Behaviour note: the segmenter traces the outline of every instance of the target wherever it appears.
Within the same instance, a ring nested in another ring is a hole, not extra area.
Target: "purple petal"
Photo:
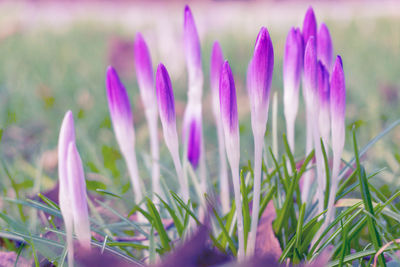
[[[317,23],[315,15],[312,7],[310,6],[307,11],[303,22],[303,27],[302,31],[303,39],[303,43],[306,44],[311,36],[315,36],[313,37],[317,38]]]
[[[200,43],[198,35],[193,16],[190,9],[188,5],[186,5],[184,11],[184,44],[186,60],[187,65],[190,78],[195,78],[198,73],[201,72],[202,65],[201,58],[201,52]]]
[[[235,85],[231,69],[228,61],[225,61],[221,70],[219,91],[220,97],[220,103],[221,119],[225,133],[229,132],[231,134],[238,134],[238,120],[237,105],[236,92]]]
[[[213,45],[211,57],[210,72],[210,80],[211,90],[214,92],[219,90],[219,84],[221,68],[224,62],[223,53],[220,45],[218,41],[215,41]]]
[[[338,56],[335,63],[332,73],[331,80],[331,89],[330,93],[331,105],[331,111],[333,115],[334,113],[336,118],[344,118],[345,114],[346,102],[346,97],[345,78],[343,69],[342,65],[342,61],[340,56]]]
[[[274,64],[274,55],[272,43],[267,29],[264,27],[262,27],[258,35],[255,46],[254,54],[250,64],[249,80],[249,91],[252,107],[253,105],[256,111],[265,112],[265,110],[258,110],[268,105],[271,84]]]
[[[106,82],[108,103],[111,117],[114,127],[114,128],[118,128],[117,124],[126,124],[131,125],[133,122],[133,117],[132,113],[129,99],[128,95],[124,86],[121,82],[119,78],[117,73],[113,67],[109,66],[107,70],[107,75]]]
[[[187,150],[188,159],[192,165],[195,170],[197,168],[201,152],[201,126],[200,121],[199,121],[194,118],[193,118],[190,124],[189,134],[188,139],[188,152]]]
[[[325,68],[324,64],[320,61],[318,61],[318,88],[319,102],[321,106],[323,106],[329,104],[330,93],[329,74],[328,70]]]
[[[293,28],[289,32],[286,41],[285,51],[283,65],[283,76],[284,86],[290,90],[298,91],[300,82],[300,78],[303,65],[303,47],[300,30]]]
[[[141,33],[137,33],[134,44],[134,55],[136,75],[141,93],[144,99],[144,106],[149,104],[154,103],[154,88],[154,81],[152,64],[150,54],[146,43]],[[147,98],[146,96],[151,96]]]
[[[60,130],[58,142],[58,170],[60,186],[59,189],[59,201],[62,213],[64,213],[64,200],[61,199],[67,195],[68,195],[68,184],[67,163],[68,147],[69,143],[75,140],[75,134],[74,121],[73,116],[70,110],[66,112]]]
[[[163,125],[174,124],[175,126],[176,121],[174,101],[174,96],[171,81],[168,73],[164,65],[160,63],[158,66],[156,76],[156,87],[158,104],[160,117],[161,121]]]
[[[318,114],[319,124],[319,129],[325,143],[329,142],[330,138],[330,93],[329,74],[322,62],[318,60],[318,86],[319,110]]]
[[[316,95],[317,91],[317,65],[316,42],[315,37],[311,36],[307,43],[305,50],[304,61],[304,77],[305,91],[306,101],[313,101],[313,99]],[[309,104],[314,105],[315,103],[310,102]]]
[[[332,68],[333,50],[332,42],[329,30],[326,25],[322,23],[318,32],[317,45],[317,55],[319,60],[325,65],[329,72]]]
[[[331,116],[332,138],[332,146],[334,151],[342,149],[344,145],[345,126],[344,128],[345,121],[346,99],[346,92],[344,71],[343,70],[341,57],[337,56],[335,64],[332,73],[331,77],[330,100]]]
[[[90,227],[86,194],[86,186],[83,167],[82,162],[74,141],[69,142],[68,150],[67,165],[69,193],[69,199],[71,203],[72,212],[74,220],[74,226],[77,237],[82,246],[89,248],[90,246]]]

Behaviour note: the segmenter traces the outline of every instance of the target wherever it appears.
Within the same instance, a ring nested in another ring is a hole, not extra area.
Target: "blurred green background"
[[[58,6],[45,3],[36,6],[32,2],[28,5],[33,11],[22,5],[0,4],[0,13],[5,14],[0,21],[0,127],[4,130],[1,146],[1,158],[11,171],[15,180],[31,194],[51,188],[57,179],[56,150],[59,127],[66,111],[71,108],[76,120],[77,144],[83,160],[90,190],[100,187],[106,187],[111,191],[130,194],[127,173],[112,132],[105,94],[105,70],[108,65],[113,64],[119,73],[129,93],[134,112],[138,155],[141,174],[149,183],[150,172],[148,162],[149,144],[145,118],[134,73],[132,43],[136,31],[143,32],[152,53],[154,68],[161,60],[170,72],[175,93],[179,127],[185,105],[187,81],[182,48],[182,22],[184,3],[178,2],[171,6],[152,4],[113,5],[106,3],[89,2],[84,6],[94,8],[86,13],[72,12],[68,2]],[[400,118],[399,92],[400,84],[400,16],[380,14],[375,16],[357,15],[357,7],[341,5],[343,9],[330,14],[331,5],[316,5],[315,10],[318,22],[324,21],[329,27],[333,41],[335,54],[340,54],[343,58],[347,87],[347,107],[346,122],[350,130],[354,123],[358,127],[359,145],[364,145],[392,122]],[[203,99],[204,105],[203,120],[210,180],[215,183],[217,179],[217,141],[210,103],[209,74],[210,49],[214,40],[220,41],[226,58],[230,61],[237,85],[241,135],[241,159],[243,164],[252,159],[253,147],[249,110],[245,87],[245,74],[257,33],[261,25],[267,26],[274,44],[275,62],[272,94],[278,92],[278,119],[280,151],[284,151],[281,139],[285,127],[282,105],[282,57],[286,35],[291,26],[301,26],[303,17],[307,8],[306,4],[267,6],[264,14],[257,2],[247,5],[243,2],[244,9],[238,4],[228,7],[221,3],[205,2],[208,4],[193,4],[192,8],[201,36],[205,79]],[[399,185],[400,129],[396,129],[369,152],[366,158],[369,171],[386,168],[375,181],[391,185]],[[304,106],[301,101],[296,127],[296,156],[299,160],[303,155],[305,139]],[[173,189],[173,178],[167,170],[172,168],[171,159],[162,139],[160,126],[161,154],[162,174]],[[138,14],[144,12],[135,25],[135,18],[127,18],[128,22],[117,20],[118,12],[128,7]],[[345,160],[352,158],[351,132],[347,130]],[[271,146],[271,108],[266,144]],[[2,178],[0,184],[4,193],[11,182]],[[104,14],[113,13],[111,17],[100,17]],[[335,19],[334,14],[344,14]],[[152,14],[145,18],[146,11]],[[243,12],[243,17],[234,14]],[[35,10],[39,13],[31,17]]]

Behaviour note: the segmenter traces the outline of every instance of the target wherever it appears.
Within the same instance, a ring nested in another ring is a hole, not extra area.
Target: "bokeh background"
[[[278,124],[279,150],[283,151],[281,137],[285,127],[282,105],[283,88],[282,81],[282,58],[286,36],[291,26],[301,27],[304,15],[309,5],[313,6],[319,24],[325,21],[332,35],[335,54],[340,54],[343,58],[347,87],[347,112],[346,123],[349,130],[356,124],[360,146],[364,145],[392,122],[400,118],[400,1],[191,1],[0,1],[0,123],[3,133],[0,149],[2,164],[6,165],[18,185],[33,194],[51,188],[57,180],[57,156],[56,149],[59,127],[66,111],[71,108],[76,120],[77,144],[85,165],[89,190],[105,188],[115,192],[130,194],[127,173],[111,128],[105,93],[105,72],[108,65],[113,65],[119,73],[128,91],[133,107],[141,176],[150,181],[148,133],[135,75],[133,60],[133,42],[136,32],[141,31],[149,45],[155,70],[158,62],[163,62],[170,73],[175,93],[179,127],[186,101],[187,81],[183,50],[183,10],[185,4],[190,4],[201,38],[205,80],[203,97],[204,109],[203,118],[210,183],[217,181],[217,143],[213,117],[210,104],[209,73],[210,50],[215,39],[221,43],[225,56],[231,63],[237,87],[240,120],[242,163],[252,160],[253,148],[249,109],[245,86],[245,74],[257,34],[261,26],[266,26],[271,34],[275,53],[275,64],[271,97],[276,92],[278,99]],[[366,156],[368,172],[385,168],[374,181],[390,188],[399,184],[400,128],[395,130],[377,144]],[[301,159],[305,147],[304,106],[301,101],[296,128],[296,158]],[[163,142],[160,128],[162,174],[166,181],[175,179],[168,171],[173,165]],[[349,160],[352,156],[351,131],[347,131],[344,159]],[[271,145],[271,118],[265,144]],[[0,179],[2,190],[10,185],[10,180]],[[2,167],[0,171],[3,177],[6,171]]]

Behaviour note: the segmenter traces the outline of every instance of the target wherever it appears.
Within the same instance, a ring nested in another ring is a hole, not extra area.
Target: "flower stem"
[[[254,149],[255,153],[254,158],[254,176],[253,203],[252,212],[251,229],[247,246],[247,255],[251,257],[254,253],[255,249],[256,237],[258,225],[258,219],[260,199],[261,181],[261,164],[262,156],[263,140],[262,136],[255,136],[254,141]]]

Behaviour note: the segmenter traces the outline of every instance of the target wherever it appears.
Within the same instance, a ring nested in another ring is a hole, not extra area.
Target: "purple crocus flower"
[[[320,27],[318,32],[317,43],[317,55],[318,59],[322,62],[328,71],[329,72],[332,70],[333,50],[332,42],[329,30],[327,26],[323,23],[322,23]]]
[[[134,193],[135,193],[135,202],[138,203],[142,200],[142,192],[137,164],[135,149],[135,134],[133,126],[133,117],[129,100],[128,95],[124,86],[121,82],[115,69],[111,66],[107,68],[106,80],[106,84],[108,103],[110,114],[115,135],[121,151],[125,159],[131,179]]]
[[[303,38],[304,50],[306,50],[309,39],[312,37],[315,39],[317,38],[317,24],[314,12],[311,6],[307,10],[303,23],[302,34]],[[306,79],[305,74],[306,76],[306,70],[304,69],[303,84],[303,97],[306,104],[306,156],[310,153],[313,147],[313,127],[309,107],[311,106],[306,103],[310,100],[307,94],[307,90]],[[302,197],[303,201],[306,201],[309,195],[309,191],[311,178],[311,171],[305,173],[304,178],[304,184],[302,193]],[[305,61],[304,63],[304,68],[305,68]]]
[[[337,56],[332,73],[331,78],[330,104],[331,112],[332,141],[332,147],[333,151],[337,154],[341,154],[344,145],[345,131],[345,121],[346,99],[346,94],[345,79],[341,57]]]
[[[186,62],[189,74],[189,83],[194,82],[200,78],[202,80],[202,70],[201,53],[200,42],[197,30],[192,13],[188,5],[186,5],[184,11],[184,45]]]
[[[317,75],[317,53],[316,40],[314,36],[311,36],[308,41],[306,45],[304,57],[304,92],[306,103],[306,108],[310,111],[316,107],[317,95],[317,82],[318,84]]]
[[[261,183],[261,168],[263,143],[268,117],[269,99],[274,63],[274,56],[272,43],[268,31],[265,27],[262,27],[257,37],[253,57],[248,68],[248,92],[250,100],[252,129],[254,138],[254,159],[255,163],[254,168],[254,193],[251,230],[249,237],[248,248],[249,255],[252,255],[254,252],[258,222],[258,216],[260,195]]]
[[[176,131],[176,119],[175,110],[174,97],[172,89],[172,85],[167,71],[164,65],[160,63],[157,68],[156,81],[156,86],[158,105],[160,118],[164,129],[170,129],[172,130],[167,130],[172,132]]]
[[[189,198],[189,190],[187,182],[184,176],[181,162],[179,156],[179,145],[177,132],[176,127],[176,118],[175,111],[174,98],[171,81],[168,72],[164,65],[160,63],[158,66],[156,76],[156,84],[157,98],[159,114],[163,129],[164,139],[173,159],[179,182],[182,187],[181,188],[183,198],[186,202]]]
[[[222,208],[222,212],[225,213],[229,212],[230,206],[230,195],[229,186],[227,165],[225,153],[225,147],[224,140],[223,131],[221,123],[220,108],[219,87],[220,75],[222,66],[224,62],[223,53],[220,44],[216,40],[213,45],[211,57],[210,72],[210,84],[212,96],[212,101],[213,111],[216,123],[217,132],[218,140],[218,145],[220,165],[220,195]]]
[[[73,116],[71,111],[67,111],[65,115],[60,129],[58,143],[58,163],[59,185],[59,204],[61,212],[64,222],[67,241],[68,253],[68,260],[72,265],[74,252],[73,247],[73,241],[72,237],[73,233],[73,226],[74,222],[71,204],[70,199],[70,194],[68,178],[67,162],[68,154],[68,149],[69,143],[75,141],[75,132]]]
[[[90,248],[90,228],[86,196],[86,188],[81,160],[77,161],[77,152],[75,144],[75,133],[73,116],[71,111],[67,111],[64,117],[60,130],[58,144],[58,169],[60,186],[59,187],[59,202],[61,213],[63,217],[65,225],[68,251],[68,259],[71,265],[73,262],[73,256],[74,252],[72,235],[75,227],[75,232],[79,241],[84,248]]]
[[[303,43],[306,44],[311,36],[315,36],[313,37],[317,38],[317,23],[315,15],[312,7],[310,6],[307,11],[303,22],[302,34],[303,36]]]
[[[318,97],[318,68],[317,59],[316,42],[315,37],[311,35],[306,46],[304,58],[304,91],[306,106],[306,111],[307,121],[310,125],[312,139],[314,143],[316,161],[317,165],[317,175],[318,187],[317,191],[319,212],[323,212],[324,190],[325,179],[324,176],[324,164],[320,141],[320,135],[318,121],[319,106]],[[308,194],[311,184],[310,176],[304,176],[304,200]]]
[[[289,32],[286,41],[283,65],[284,98],[284,112],[286,121],[286,125],[288,138],[288,143],[293,153],[294,151],[294,134],[295,120],[297,115],[299,98],[299,93],[300,79],[303,67],[303,40],[301,34],[300,29],[296,28],[292,28]]]
[[[219,85],[221,69],[224,62],[224,59],[222,50],[220,44],[216,41],[213,45],[211,57],[210,72],[210,85],[212,93],[213,110],[214,114],[218,119],[219,121],[220,117],[220,112],[219,89]]]
[[[188,100],[184,115],[182,131],[183,133],[183,142],[186,155],[188,158],[194,155],[198,156],[198,160],[189,160],[191,163],[199,161],[199,174],[201,182],[201,187],[202,193],[206,193],[206,174],[205,157],[202,128],[202,96],[203,78],[200,41],[192,13],[189,7],[186,4],[184,11],[184,43],[186,63],[188,71]],[[194,134],[190,134],[192,121],[195,120],[198,122],[198,127],[195,128],[198,132]],[[192,150],[197,150],[196,147],[199,147],[198,154],[189,154],[189,144],[197,144]],[[190,140],[191,137],[198,137],[196,140]],[[197,164],[192,165],[193,169],[197,167]],[[204,199],[201,199],[204,203]]]
[[[75,141],[71,141],[68,146],[67,164],[67,168],[69,189],[70,190],[69,194],[74,222],[74,229],[78,239],[81,245],[86,248],[90,248],[90,224],[89,220],[87,200],[86,191],[86,185],[82,163],[79,153],[76,147]]]
[[[135,38],[134,45],[134,57],[136,74],[143,102],[145,107],[154,105],[156,109],[156,104],[154,100],[155,96],[154,83],[153,71],[151,59],[149,51],[146,43],[141,33],[137,33]]]
[[[117,140],[118,143],[121,149],[125,148],[127,142],[129,143],[134,142],[135,136],[133,126],[133,117],[130,103],[128,95],[124,86],[121,82],[116,71],[113,67],[109,66],[107,70],[106,84],[108,104],[111,118]]]
[[[235,84],[233,78],[232,72],[228,61],[225,61],[221,70],[219,94],[220,94],[220,105],[221,119],[223,126],[226,139],[230,139],[233,140],[229,142],[229,147],[237,150],[235,154],[238,155],[239,142],[236,142],[239,137],[238,122],[237,102]]]
[[[238,124],[237,102],[235,85],[231,69],[227,60],[225,61],[222,67],[220,77],[220,85],[219,89],[220,99],[220,111],[225,140],[225,147],[228,160],[231,167],[232,178],[233,180],[237,219],[238,238],[239,242],[238,255],[239,260],[243,259],[245,255],[244,246],[244,231],[243,226],[242,205],[240,191],[239,163],[240,155],[239,129]]]
[[[157,109],[156,96],[154,82],[153,71],[150,54],[146,43],[141,34],[137,32],[134,45],[135,68],[141,96],[149,129],[152,160],[152,182],[153,192],[161,196],[162,192],[159,180],[159,151],[157,118],[158,114]]]
[[[318,60],[318,93],[319,105],[318,120],[320,133],[323,139],[325,146],[329,143],[330,137],[330,90],[329,77],[329,73],[322,62]]]
[[[253,133],[256,135],[264,135],[268,117],[269,99],[274,63],[274,56],[272,43],[268,31],[265,27],[262,27],[258,35],[255,46],[253,57],[249,65],[248,72],[248,92],[250,100]]]
[[[333,217],[335,208],[334,205],[339,179],[339,173],[341,158],[345,141],[345,122],[346,100],[346,93],[345,78],[343,68],[342,60],[340,56],[337,56],[332,72],[330,84],[331,84],[330,91],[330,102],[331,124],[333,159],[331,191],[330,192],[328,204],[328,210],[325,222],[325,227],[330,223]]]

